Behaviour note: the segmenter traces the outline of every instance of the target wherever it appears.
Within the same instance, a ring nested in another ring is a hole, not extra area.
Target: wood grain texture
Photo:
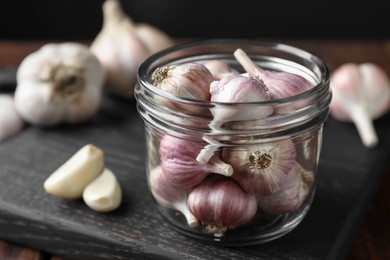
[[[386,254],[379,248],[388,242],[388,229],[383,227],[386,223],[384,217],[371,215],[374,204],[370,204],[376,196],[387,196],[386,190],[377,190],[384,177],[389,165],[390,141],[390,116],[386,115],[375,122],[380,138],[380,146],[370,151],[363,147],[353,125],[338,122],[329,117],[324,126],[324,140],[320,163],[317,193],[310,212],[301,224],[292,232],[279,240],[262,245],[238,248],[229,248],[210,245],[185,237],[170,228],[159,215],[148,193],[144,171],[144,144],[142,123],[136,112],[135,102],[107,96],[97,117],[89,123],[76,126],[61,126],[48,129],[29,126],[19,135],[0,145],[0,238],[69,259],[345,259],[352,246],[367,249],[359,255],[368,257],[356,259],[386,259]],[[86,143],[94,143],[105,151],[106,163],[117,175],[124,188],[124,203],[117,211],[107,214],[97,213],[87,208],[81,200],[66,200],[53,197],[44,192],[42,185],[47,176],[78,149]],[[363,43],[323,41],[286,41],[311,51],[323,58],[331,70],[345,62],[373,61],[381,65],[389,72],[390,48],[388,43],[368,42]],[[389,217],[388,208],[383,206],[375,211]],[[359,234],[359,229],[367,212],[368,216]]]

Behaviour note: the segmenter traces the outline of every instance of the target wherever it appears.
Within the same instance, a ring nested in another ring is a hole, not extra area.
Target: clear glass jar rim
[[[330,75],[329,70],[325,63],[317,56],[302,49],[291,45],[279,42],[259,39],[245,39],[223,38],[219,38],[217,39],[207,39],[195,40],[190,42],[178,44],[155,53],[151,55],[139,66],[138,73],[138,83],[150,91],[159,96],[166,98],[175,102],[180,102],[194,105],[207,106],[220,105],[229,106],[244,105],[248,106],[253,105],[267,105],[267,106],[293,102],[303,99],[309,98],[329,87],[329,79]],[[230,103],[202,100],[198,100],[180,97],[162,90],[149,82],[149,75],[150,67],[154,62],[171,53],[182,50],[187,49],[211,46],[213,45],[224,45],[261,46],[295,56],[296,57],[301,58],[315,65],[318,69],[320,75],[319,82],[314,86],[308,90],[299,94],[292,96],[276,100],[241,103]]]

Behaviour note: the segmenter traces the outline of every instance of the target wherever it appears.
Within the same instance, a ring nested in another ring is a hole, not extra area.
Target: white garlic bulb
[[[100,63],[87,46],[81,43],[73,42],[66,42],[62,43],[49,43],[24,58],[17,70],[17,84],[14,97],[16,110],[24,120],[32,124],[47,126],[62,123],[77,123],[85,121],[89,119],[96,114],[100,105],[104,78],[104,72]]]
[[[103,16],[103,25],[101,30],[93,41],[90,47],[91,51],[95,54],[102,64],[106,74],[106,87],[108,91],[129,98],[133,97],[136,82],[138,68],[142,61],[154,52],[173,45],[173,41],[168,35],[151,25],[143,23],[141,24],[135,23],[124,11],[119,0],[107,0],[102,4]]]
[[[8,94],[1,94],[0,97],[0,142],[5,140],[22,130],[24,126],[24,122],[15,109],[14,100],[12,96]]]

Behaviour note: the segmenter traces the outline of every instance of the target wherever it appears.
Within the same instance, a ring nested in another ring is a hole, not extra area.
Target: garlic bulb
[[[64,43],[50,43],[43,46],[36,51],[28,55],[21,63],[17,71],[17,84],[14,96],[16,109],[22,118],[29,123],[45,126],[53,125],[61,123],[77,123],[86,121],[95,115],[100,107],[104,77],[104,72],[101,65],[97,59],[84,44],[73,42],[66,42]]]
[[[356,63],[345,63],[336,69],[333,73],[330,81],[330,85],[332,92],[332,99],[330,105],[330,112],[332,116],[338,120],[346,122],[354,122],[364,146],[368,148],[373,148],[378,144],[379,140],[374,126],[373,121],[381,116],[390,109],[390,81],[388,76],[384,70],[376,64],[370,63],[354,64]]]
[[[216,236],[222,236],[228,229],[232,229],[249,222],[253,219],[257,211],[257,203],[253,194],[247,193],[234,181],[230,178],[215,175],[208,178],[191,191],[188,198],[188,206],[195,217],[204,225],[207,232],[212,233]]]
[[[160,143],[160,147],[161,167],[164,171],[165,177],[169,182],[175,185],[188,188],[193,187],[203,181],[210,173],[214,173],[229,176],[233,175],[233,170],[231,166],[223,162],[219,157],[215,155],[209,160],[207,164],[201,164],[196,161],[196,157],[204,146],[200,143],[179,138],[166,134],[162,139]]]
[[[108,91],[125,97],[132,98],[136,82],[138,68],[142,61],[151,54],[157,51],[173,45],[173,40],[165,33],[150,25],[145,24],[141,24],[138,30],[138,24],[134,22],[124,11],[119,0],[105,0],[102,6],[103,16],[103,26],[93,41],[90,48],[102,64],[106,74],[106,86]]]
[[[10,137],[16,134],[22,130],[24,126],[24,120],[20,116],[16,110],[13,96],[6,94],[0,94],[0,142],[4,141]]]
[[[238,74],[238,71],[229,66],[227,63],[221,60],[217,59],[212,59],[214,60],[209,60],[203,63],[204,66],[209,69],[215,80],[219,80],[223,78],[232,74]]]
[[[173,94],[179,97],[185,98],[189,98],[195,100],[209,100],[210,98],[209,86],[214,79],[211,73],[204,65],[193,62],[181,64],[160,67],[155,70],[152,75],[152,80],[155,85],[163,90]]]
[[[233,167],[234,171],[232,178],[238,182],[245,191],[260,194],[271,194],[277,192],[288,175],[294,166],[296,161],[296,152],[294,144],[290,139],[285,139],[287,140],[248,146],[224,147],[222,151],[222,160],[229,164]]]
[[[158,166],[150,171],[149,182],[151,192],[156,201],[163,206],[181,212],[185,217],[187,222],[190,227],[198,227],[198,221],[191,212],[188,207],[187,202],[188,194],[188,190],[184,188],[178,187],[171,184],[165,179],[163,169],[159,166]]]
[[[263,80],[268,89],[270,95],[272,100],[275,100],[287,97],[296,95],[305,91],[306,91],[314,86],[306,79],[296,74],[285,72],[275,72],[263,69],[255,64],[245,52],[241,49],[237,49],[234,53],[235,57],[249,74],[251,76],[256,76]]]
[[[265,195],[255,195],[258,202],[258,206],[265,211],[270,214],[282,214],[295,211],[301,206],[308,195],[313,182],[313,173],[305,170],[300,164],[296,163],[281,185],[279,190],[273,194]]]

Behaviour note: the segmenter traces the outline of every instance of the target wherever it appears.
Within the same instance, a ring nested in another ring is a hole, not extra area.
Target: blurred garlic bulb
[[[24,120],[30,123],[45,126],[53,125],[61,123],[77,123],[86,121],[96,114],[99,108],[101,101],[104,78],[104,72],[99,62],[86,45],[74,42],[66,42],[64,43],[50,43],[43,46],[36,51],[28,55],[21,63],[17,71],[17,84],[14,97],[16,110]]]
[[[6,94],[0,94],[0,142],[1,142],[16,134],[22,130],[24,126],[24,122],[16,110],[14,103],[14,99],[13,96]]]
[[[171,184],[165,179],[163,169],[159,166],[158,166],[150,171],[149,182],[150,189],[153,196],[156,201],[161,205],[168,208],[181,212],[185,217],[187,222],[190,227],[194,227],[198,226],[198,221],[191,212],[187,204],[188,193],[189,194],[187,189],[175,186]]]
[[[292,141],[288,139],[286,140],[249,146],[227,147],[223,148],[222,153],[222,160],[231,165],[234,170],[234,174],[230,177],[235,180],[248,192],[259,194],[271,194],[277,192],[295,165],[296,161],[296,152],[295,147]]]
[[[152,53],[173,45],[173,41],[167,34],[148,24],[136,24],[124,11],[119,0],[105,0],[102,6],[103,16],[103,25],[101,30],[92,42],[90,48],[102,64],[107,76],[106,81],[107,90],[118,95],[132,98],[137,77],[137,70],[142,61]]]

